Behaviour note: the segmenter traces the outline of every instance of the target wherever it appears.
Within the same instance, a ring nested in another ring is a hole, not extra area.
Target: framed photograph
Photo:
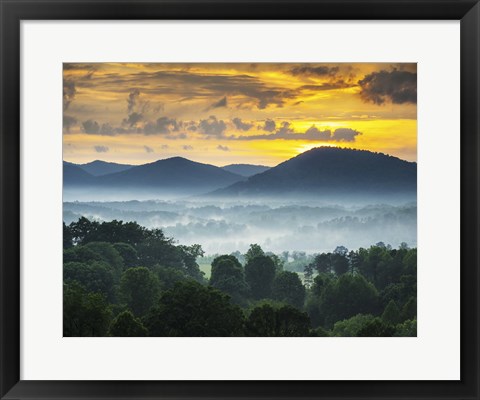
[[[77,398],[172,399],[218,398],[419,399],[426,398],[479,399],[479,255],[478,240],[480,7],[476,1],[256,1],[96,1],[20,2],[1,0],[1,68],[0,269],[1,301],[1,399]]]

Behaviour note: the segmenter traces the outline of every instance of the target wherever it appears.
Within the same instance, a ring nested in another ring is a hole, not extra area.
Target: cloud
[[[304,65],[295,67],[290,70],[291,74],[296,76],[300,75],[319,76],[323,77],[324,76],[330,76],[334,75],[339,71],[339,67],[319,66],[315,66]]]
[[[157,119],[156,123],[149,122],[145,125],[144,130],[145,135],[163,134],[167,134],[172,131],[178,131],[180,123],[177,123],[176,119],[171,119],[167,117],[162,117]]]
[[[344,142],[352,142],[356,140],[356,136],[361,135],[361,132],[348,128],[339,128],[334,131],[332,135],[332,139],[333,141]]]
[[[224,97],[218,101],[212,104],[208,109],[212,109],[224,107],[227,107],[227,98],[226,96]]]
[[[143,146],[146,153],[153,153],[154,151],[154,149],[146,145]]]
[[[193,147],[190,145],[185,145],[181,147],[184,148],[182,149],[187,151],[189,150],[193,150]]]
[[[95,121],[91,120],[87,120],[87,121],[82,122],[82,127],[84,132],[88,134],[97,134],[100,132],[100,128],[99,124]]]
[[[311,91],[315,92],[319,91],[323,91],[348,88],[355,86],[354,84],[348,83],[343,80],[339,80],[337,81],[329,82],[318,85],[304,85],[299,88],[299,90],[307,91]]]
[[[384,104],[386,102],[390,102],[394,104],[400,104],[409,103],[416,104],[417,100],[417,74],[412,72],[396,70],[388,71],[383,70],[379,72],[374,72],[366,76],[358,82],[361,88],[360,95],[365,102],[372,102],[378,105]]]
[[[332,138],[331,133],[331,131],[329,130],[320,131],[316,126],[313,125],[305,131],[305,136],[314,140],[323,140],[327,141],[331,139]]]
[[[157,95],[176,95],[179,101],[186,100],[201,100],[222,97],[209,108],[226,107],[228,96],[235,96],[244,104],[253,104],[261,110],[271,105],[282,107],[287,99],[294,99],[301,94],[295,90],[282,88],[265,82],[257,77],[245,74],[227,75],[228,74],[197,73],[190,71],[159,70],[148,72],[144,71],[122,75],[117,73],[100,75],[96,74],[90,79],[81,80],[82,87],[91,88],[99,87],[108,88],[111,92],[124,93],[126,87],[136,86],[141,87],[141,94],[156,96]],[[129,90],[127,101],[129,114],[135,110],[139,111],[139,104],[140,89]]]
[[[261,128],[266,131],[271,132],[275,131],[276,127],[276,125],[275,121],[268,119],[265,122],[264,126]]]
[[[232,121],[235,126],[238,130],[246,131],[250,130],[253,126],[253,124],[244,122],[239,118],[234,118]]]
[[[69,132],[71,127],[77,124],[77,120],[75,117],[64,114],[63,117],[63,125],[64,131],[68,133]]]
[[[209,136],[222,136],[226,129],[226,125],[223,120],[218,120],[215,116],[211,116],[205,120],[201,120],[197,128],[203,133]]]
[[[101,126],[99,134],[100,133],[102,135],[106,135],[110,136],[115,134],[115,131],[113,127],[108,123],[105,123]]]
[[[128,125],[130,128],[133,127],[139,122],[143,119],[143,115],[139,113],[135,112],[129,114],[128,118],[123,120],[123,124],[126,125]]]
[[[76,93],[76,89],[75,82],[71,80],[64,80],[63,83],[63,110],[66,111],[71,103],[75,98]]]
[[[95,151],[98,153],[105,153],[109,151],[109,148],[107,146],[103,146],[99,145],[98,146],[94,146]]]
[[[128,113],[129,114],[131,114],[135,107],[137,103],[138,97],[140,96],[140,92],[139,89],[133,89],[135,90],[131,91],[127,99],[128,109],[127,107]]]
[[[163,149],[164,150],[169,148],[169,146],[165,144],[164,144],[160,146],[162,150]]]
[[[332,133],[330,129],[320,130],[314,124],[303,133],[299,132],[295,132],[290,122],[283,122],[280,128],[277,129],[274,133],[262,135],[238,136],[229,136],[228,139],[233,140],[276,140],[280,139],[285,140],[325,141],[338,142],[351,142],[355,141],[357,136],[362,134],[361,132],[348,128],[338,128]]]
[[[218,145],[217,148],[219,150],[228,152],[229,150],[230,152],[230,148],[228,146]]]

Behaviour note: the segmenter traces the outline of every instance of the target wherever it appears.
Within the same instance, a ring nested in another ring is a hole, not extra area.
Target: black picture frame
[[[479,100],[480,8],[477,0],[270,0],[142,0],[138,1],[0,0],[1,23],[0,174],[0,283],[1,287],[0,308],[0,399],[151,399],[155,398],[170,399],[272,399],[276,398],[303,399],[480,399],[479,342],[479,295],[480,291],[479,270],[479,150],[480,104]],[[20,20],[108,20],[188,19],[314,20],[461,20],[461,379],[457,381],[24,381],[20,380],[20,171]]]

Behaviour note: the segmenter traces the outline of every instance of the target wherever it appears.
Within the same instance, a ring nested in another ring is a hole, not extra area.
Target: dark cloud
[[[77,124],[77,119],[72,116],[71,116],[64,114],[63,117],[63,127],[65,132],[69,132],[71,127],[72,127]]]
[[[361,132],[348,128],[339,128],[334,131],[332,135],[332,139],[333,141],[342,142],[352,142],[356,140],[356,136],[361,135]]]
[[[161,70],[154,72],[140,72],[126,75],[114,74],[94,75],[92,79],[82,80],[81,85],[85,87],[101,87],[111,92],[126,93],[125,87],[131,88],[133,84],[141,88],[141,93],[149,95],[178,95],[179,101],[186,100],[204,99],[210,97],[223,97],[213,105],[222,107],[227,105],[227,96],[242,96],[247,98],[245,102],[255,104],[257,108],[264,109],[272,104],[282,108],[286,100],[296,98],[300,93],[294,90],[280,88],[263,82],[260,78],[244,74],[230,75],[199,73],[188,71],[167,71]],[[127,101],[129,106],[129,112],[133,111],[140,95],[139,89],[130,90]]]
[[[93,63],[63,63],[63,70],[70,70],[74,71],[76,70],[80,71],[85,70],[87,71],[92,70],[97,70],[101,64],[102,63],[97,64]]]
[[[319,66],[302,65],[294,67],[290,70],[291,74],[296,75],[321,76],[321,77],[334,75],[339,71],[339,67]]]
[[[283,122],[280,128],[276,131],[275,135],[276,135],[280,138],[284,138],[288,136],[288,135],[295,134],[295,133],[289,122]]]
[[[234,118],[232,121],[235,126],[238,130],[246,131],[250,130],[253,126],[253,124],[244,122],[239,118]]]
[[[212,104],[209,108],[210,109],[220,108],[223,107],[227,107],[227,98],[226,96],[224,97],[218,101]]]
[[[197,128],[203,133],[209,136],[222,136],[226,128],[226,123],[222,120],[218,120],[215,116],[211,116],[205,120],[201,120]]]
[[[219,150],[228,152],[229,150],[230,152],[230,148],[228,146],[218,145],[217,148]]]
[[[276,125],[275,121],[268,119],[265,122],[263,127],[261,128],[265,131],[271,132],[275,131],[276,127]]]
[[[167,117],[162,117],[157,119],[156,123],[149,122],[145,125],[144,130],[145,135],[163,134],[167,134],[173,131],[178,131],[180,123],[177,123],[176,119],[171,119]]]
[[[153,153],[154,151],[154,149],[146,145],[144,145],[144,149],[146,153]]]
[[[88,134],[97,134],[100,132],[100,128],[99,124],[95,121],[91,120],[87,120],[87,121],[82,122],[82,127],[84,132]]]
[[[331,139],[331,131],[329,130],[320,131],[316,126],[312,125],[305,133],[305,136],[309,138],[313,138],[313,140],[325,140],[327,141]]]
[[[276,140],[280,139],[285,140],[296,140],[319,141],[346,142],[354,142],[357,136],[362,134],[355,130],[347,128],[338,128],[332,133],[330,129],[322,130],[318,129],[314,124],[303,133],[295,132],[290,122],[283,122],[280,128],[277,129],[274,133],[263,135],[239,136],[229,136],[228,139],[235,140]]]
[[[135,112],[129,114],[128,118],[123,120],[123,124],[126,125],[127,125],[131,128],[133,127],[139,122],[143,119],[143,115],[139,113]]]
[[[100,133],[102,135],[114,135],[115,133],[115,131],[113,127],[108,123],[105,123],[101,126],[99,134]]]
[[[64,78],[63,85],[63,110],[66,111],[71,103],[75,98],[76,92],[76,86],[74,81],[70,80],[65,80]]]
[[[378,72],[374,72],[366,76],[358,82],[361,88],[360,95],[365,102],[372,102],[379,105],[389,102],[396,104],[411,103],[416,105],[417,99],[417,74],[412,72],[395,70],[389,72],[384,70]]]
[[[128,109],[127,107],[128,113],[129,114],[131,114],[133,110],[134,110],[137,103],[138,99],[140,95],[140,91],[137,89],[133,89],[135,90],[131,91],[127,99]]]
[[[182,146],[183,150],[187,151],[189,150],[193,150],[193,147],[190,145],[186,145]]]
[[[97,145],[99,146],[94,146],[95,151],[98,153],[105,153],[109,151],[109,148],[107,146]]]

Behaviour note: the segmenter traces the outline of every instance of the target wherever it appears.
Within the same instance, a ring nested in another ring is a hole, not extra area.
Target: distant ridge
[[[94,183],[95,179],[92,175],[83,170],[80,166],[69,162],[63,161],[63,181],[64,185],[69,186],[71,182],[75,182],[75,184],[80,185],[90,185]]]
[[[245,178],[212,165],[199,163],[180,157],[174,157],[142,165],[134,166],[122,171],[98,176],[93,176],[84,171],[78,166],[64,162],[64,185],[69,188],[90,186],[95,187],[103,192],[112,191],[135,194],[136,191],[146,192],[154,194],[170,193],[187,194],[199,194],[228,186]]]
[[[113,162],[108,162],[100,160],[96,160],[89,163],[82,164],[78,164],[79,167],[90,174],[94,176],[100,176],[109,174],[123,171],[132,168],[132,165],[115,163]]]
[[[267,170],[271,168],[266,166],[261,165],[243,164],[231,164],[229,165],[223,166],[222,169],[245,177],[249,177],[259,173],[265,172]]]
[[[368,151],[329,147],[319,147],[303,153],[272,168],[262,173],[252,176],[245,181],[236,183],[226,188],[220,189],[209,195],[217,197],[246,197],[244,198],[267,196],[293,196],[304,195],[316,196],[320,195],[329,196],[378,195],[416,195],[417,173],[417,165],[413,162],[408,162],[392,156]]]

